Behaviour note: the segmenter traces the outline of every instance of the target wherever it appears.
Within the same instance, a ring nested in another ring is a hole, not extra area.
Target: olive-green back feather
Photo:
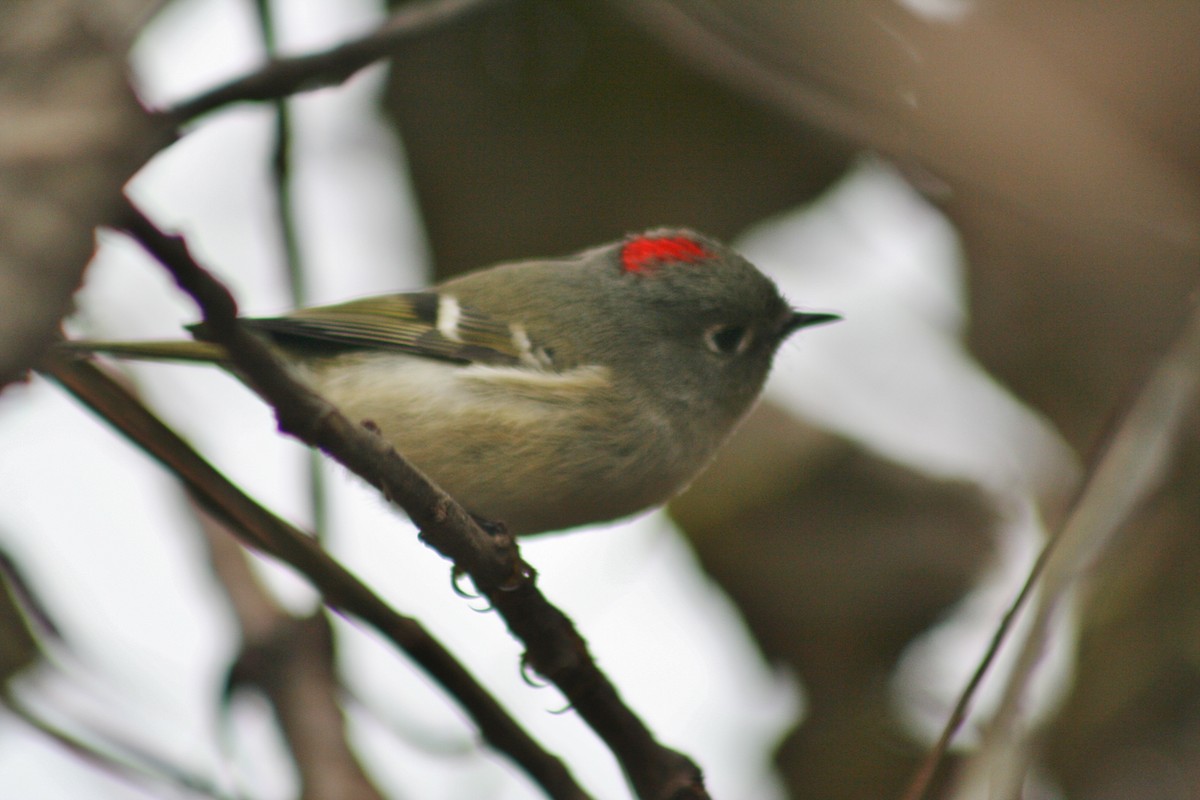
[[[432,292],[418,292],[360,299],[341,304],[296,310],[282,317],[242,320],[250,329],[268,334],[281,343],[303,349],[306,343],[339,345],[343,347],[392,350],[425,357],[465,363],[483,363],[497,365],[515,365],[529,360],[528,345],[521,342],[510,327],[478,310]],[[439,318],[450,308],[454,319]]]

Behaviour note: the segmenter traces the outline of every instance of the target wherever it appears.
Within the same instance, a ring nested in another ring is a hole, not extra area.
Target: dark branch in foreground
[[[165,111],[160,115],[177,126],[224,106],[237,102],[274,100],[304,91],[338,85],[374,62],[387,56],[404,40],[454,21],[464,15],[488,6],[498,0],[432,0],[422,3],[410,3],[394,13],[377,29],[366,35],[321,52],[273,59],[257,71],[217,87]]]
[[[380,490],[386,498],[400,506],[420,528],[422,539],[462,569],[502,616],[510,631],[524,644],[529,665],[557,686],[574,708],[612,750],[639,797],[645,800],[688,800],[708,797],[699,770],[688,758],[659,744],[644,723],[623,703],[615,687],[596,666],[582,637],[564,614],[548,602],[537,587],[533,571],[525,565],[511,536],[486,534],[457,503],[373,432],[351,422],[327,401],[293,378],[265,344],[245,331],[238,322],[236,305],[228,290],[194,260],[181,237],[164,234],[132,204],[124,228],[170,271],[179,285],[194,298],[202,310],[208,335],[228,349],[233,367],[274,408],[280,430],[317,447]]]
[[[41,369],[184,481],[194,498],[246,544],[280,559],[307,577],[323,596],[329,606],[361,619],[405,652],[452,695],[475,722],[485,740],[498,751],[505,754],[530,775],[551,798],[585,800],[588,796],[576,783],[560,760],[541,748],[452,655],[414,619],[400,615],[306,535],[254,501],[222,475],[112,378],[92,363],[53,352]]]

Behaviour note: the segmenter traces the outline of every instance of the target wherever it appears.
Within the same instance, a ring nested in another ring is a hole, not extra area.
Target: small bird
[[[518,536],[560,530],[625,517],[661,504],[683,489],[705,466],[758,398],[779,345],[797,329],[839,319],[838,315],[795,310],[784,300],[773,282],[740,255],[711,238],[685,229],[658,229],[560,259],[505,263],[458,277],[426,291],[387,295],[298,310],[279,317],[241,320],[249,330],[265,337],[304,380],[352,419],[373,422],[385,439],[477,517],[499,523]],[[128,357],[225,363],[225,349],[204,339],[203,324],[190,328],[197,341],[105,343],[74,342],[71,348]]]

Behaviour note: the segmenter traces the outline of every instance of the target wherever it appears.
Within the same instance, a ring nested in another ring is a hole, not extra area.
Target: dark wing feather
[[[298,310],[281,317],[242,320],[248,327],[293,345],[322,344],[336,347],[389,350],[456,362],[507,365],[536,362],[530,354],[530,347],[506,324],[468,306],[458,305],[455,324],[438,326],[439,296],[431,291],[369,298],[333,305]]]

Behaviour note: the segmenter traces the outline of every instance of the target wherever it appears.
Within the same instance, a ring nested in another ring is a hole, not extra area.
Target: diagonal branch
[[[7,693],[0,700],[1,707],[84,762],[130,785],[146,789],[148,795],[152,784],[159,793],[151,796],[195,796],[216,800],[239,800],[201,776],[173,764],[168,760],[144,749],[123,741],[110,732],[92,730],[85,736],[74,733],[46,719],[14,695]],[[88,740],[88,736],[103,743],[99,744]]]
[[[1075,582],[1111,544],[1115,535],[1146,498],[1159,487],[1177,450],[1182,426],[1196,410],[1200,384],[1200,306],[1194,307],[1173,342],[1153,366],[1129,407],[1114,413],[1109,436],[1098,456],[1094,459],[1079,494],[1058,530],[1045,544],[1024,583],[999,624],[982,659],[958,699],[940,735],[906,788],[902,800],[923,800],[983,680],[1013,628],[1017,618],[1038,591],[1042,593],[1033,626],[1021,651],[988,740],[999,736],[1011,744],[1020,703],[1034,667],[1040,659],[1052,613]]]
[[[275,58],[256,71],[205,92],[160,113],[176,127],[221,107],[237,102],[273,100],[301,92],[340,84],[374,62],[389,55],[403,41],[454,21],[463,16],[493,4],[498,0],[431,0],[405,5],[369,34],[323,51],[299,56]]]
[[[312,539],[254,501],[209,464],[185,442],[104,371],[90,363],[52,351],[40,368],[183,481],[198,503],[223,522],[243,543],[276,557],[307,577],[331,607],[361,619],[406,653],[449,692],[477,724],[484,739],[526,771],[550,797],[566,800],[586,800],[587,795],[575,782],[561,761],[541,748],[452,655],[415,620],[398,614],[343,566],[328,555]]]
[[[556,685],[575,709],[611,749],[639,797],[645,800],[688,800],[708,797],[699,769],[686,757],[659,744],[641,719],[625,705],[615,687],[596,665],[574,624],[540,593],[533,571],[522,561],[512,536],[486,534],[463,508],[373,432],[352,423],[332,405],[294,378],[265,344],[251,335],[237,321],[237,306],[227,289],[194,260],[182,238],[165,234],[131,204],[124,228],[170,271],[178,284],[197,302],[203,313],[207,335],[225,347],[238,374],[274,408],[280,430],[319,448],[381,491],[388,500],[401,507],[421,530],[421,538],[465,572],[499,612],[511,632],[524,644],[529,665]]]

